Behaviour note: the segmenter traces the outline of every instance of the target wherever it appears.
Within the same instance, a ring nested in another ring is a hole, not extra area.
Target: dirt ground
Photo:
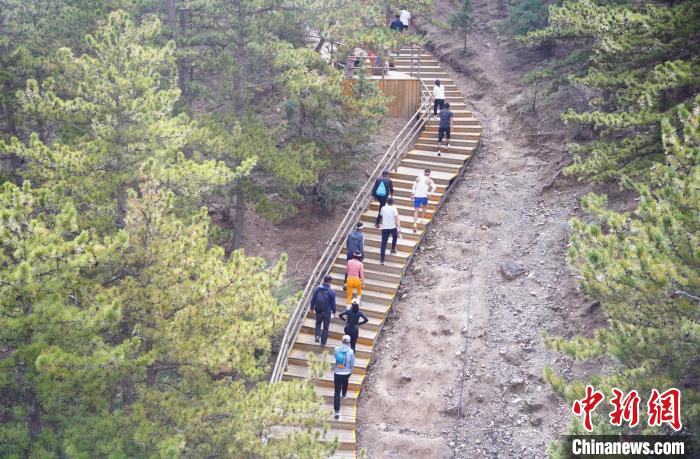
[[[428,23],[417,23],[427,33],[433,53],[444,62],[485,128],[480,151],[433,223],[402,284],[399,297],[378,342],[359,403],[358,442],[370,458],[545,457],[548,444],[564,432],[572,414],[542,378],[546,365],[567,377],[584,375],[587,370],[543,346],[542,332],[567,336],[588,332],[602,321],[576,289],[576,278],[565,262],[570,218],[579,214],[578,200],[589,188],[557,174],[568,158],[557,108],[550,106],[533,113],[529,110],[528,93],[521,76],[543,58],[519,49],[498,36],[492,26],[501,13],[496,8],[497,0],[475,1],[476,28],[470,35],[466,54],[461,39]],[[500,267],[505,262],[516,264],[524,273],[510,280],[501,274]],[[446,21],[452,5],[438,0],[438,14]]]

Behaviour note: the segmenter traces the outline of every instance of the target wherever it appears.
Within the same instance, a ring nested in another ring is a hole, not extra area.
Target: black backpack
[[[319,313],[327,311],[330,305],[331,301],[330,289],[322,288],[318,287],[316,291],[315,305],[314,308],[315,312],[319,312]]]

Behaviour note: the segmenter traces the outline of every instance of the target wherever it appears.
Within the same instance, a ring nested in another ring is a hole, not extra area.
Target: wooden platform
[[[371,321],[361,328],[356,351],[356,367],[351,377],[347,397],[341,401],[340,420],[335,420],[332,413],[333,395],[333,374],[328,372],[315,382],[316,391],[323,399],[328,412],[329,429],[322,438],[326,441],[338,440],[338,448],[334,457],[356,457],[356,430],[357,402],[376,340],[393,302],[402,277],[413,254],[417,248],[427,224],[438,211],[443,195],[473,154],[481,136],[481,124],[466,108],[462,96],[447,73],[431,55],[423,51],[421,58],[421,74],[415,76],[425,80],[431,91],[434,79],[441,79],[455,115],[451,147],[442,149],[442,156],[437,156],[437,127],[434,122],[428,123],[413,146],[402,159],[396,171],[391,174],[395,190],[395,199],[400,215],[404,238],[399,241],[396,254],[386,253],[386,265],[379,265],[380,232],[373,226],[377,213],[377,206],[374,202],[363,213],[361,219],[365,224],[365,265],[366,282],[361,307]],[[313,314],[309,313],[289,354],[284,379],[308,378],[308,355],[321,356],[322,349],[314,340],[314,325]],[[438,186],[435,195],[431,196],[425,222],[419,224],[417,232],[412,231],[413,218],[410,197],[412,183],[417,175],[422,175],[425,167],[432,169],[431,177]],[[338,253],[330,271],[334,278],[332,285],[337,294],[338,312],[342,311],[346,300],[342,285],[346,257],[344,248]],[[329,356],[339,343],[343,333],[343,322],[335,318],[331,323],[327,349]],[[411,56],[403,49],[394,59],[397,72],[411,72]]]

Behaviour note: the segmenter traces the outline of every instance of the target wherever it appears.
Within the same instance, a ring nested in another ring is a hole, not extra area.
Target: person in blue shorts
[[[423,220],[425,216],[425,209],[427,208],[429,195],[435,192],[436,188],[436,185],[430,177],[431,171],[426,168],[423,176],[417,176],[413,184],[411,198],[412,196],[414,211],[414,219],[413,232],[417,233],[417,224]],[[420,210],[420,220],[418,216]]]

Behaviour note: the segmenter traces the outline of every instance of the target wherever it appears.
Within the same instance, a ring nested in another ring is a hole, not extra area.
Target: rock
[[[485,400],[483,396],[479,395],[476,396],[476,401],[479,403],[483,403],[484,401]]]
[[[527,413],[533,413],[543,408],[543,404],[539,403],[532,402],[527,400],[525,400],[522,406],[521,411]]]
[[[442,320],[446,320],[446,316],[442,314],[438,314],[437,317],[437,319]]]
[[[524,268],[514,262],[508,261],[500,263],[499,268],[500,273],[505,279],[512,280],[525,273]]]
[[[399,379],[399,383],[404,384],[405,384],[412,381],[412,377],[411,377],[407,375],[402,375]]]
[[[523,389],[525,385],[525,381],[521,378],[515,378],[510,381],[509,386],[511,391],[519,391]]]
[[[387,431],[386,430],[387,427],[385,423],[380,423],[379,425],[379,429],[383,431]]]
[[[407,298],[408,297],[408,293],[405,293],[401,295],[400,299],[403,300]]]
[[[441,332],[443,335],[452,335],[452,331],[449,329],[445,329],[441,330]]]
[[[461,334],[466,336],[468,332],[468,328],[469,327],[465,326],[461,329]]]
[[[540,426],[542,424],[543,420],[541,417],[534,417],[530,418],[530,424],[536,427]]]
[[[444,413],[451,416],[456,416],[459,410],[459,405],[448,406],[444,411]]]
[[[455,442],[451,441],[447,444],[452,448],[455,446]]]

